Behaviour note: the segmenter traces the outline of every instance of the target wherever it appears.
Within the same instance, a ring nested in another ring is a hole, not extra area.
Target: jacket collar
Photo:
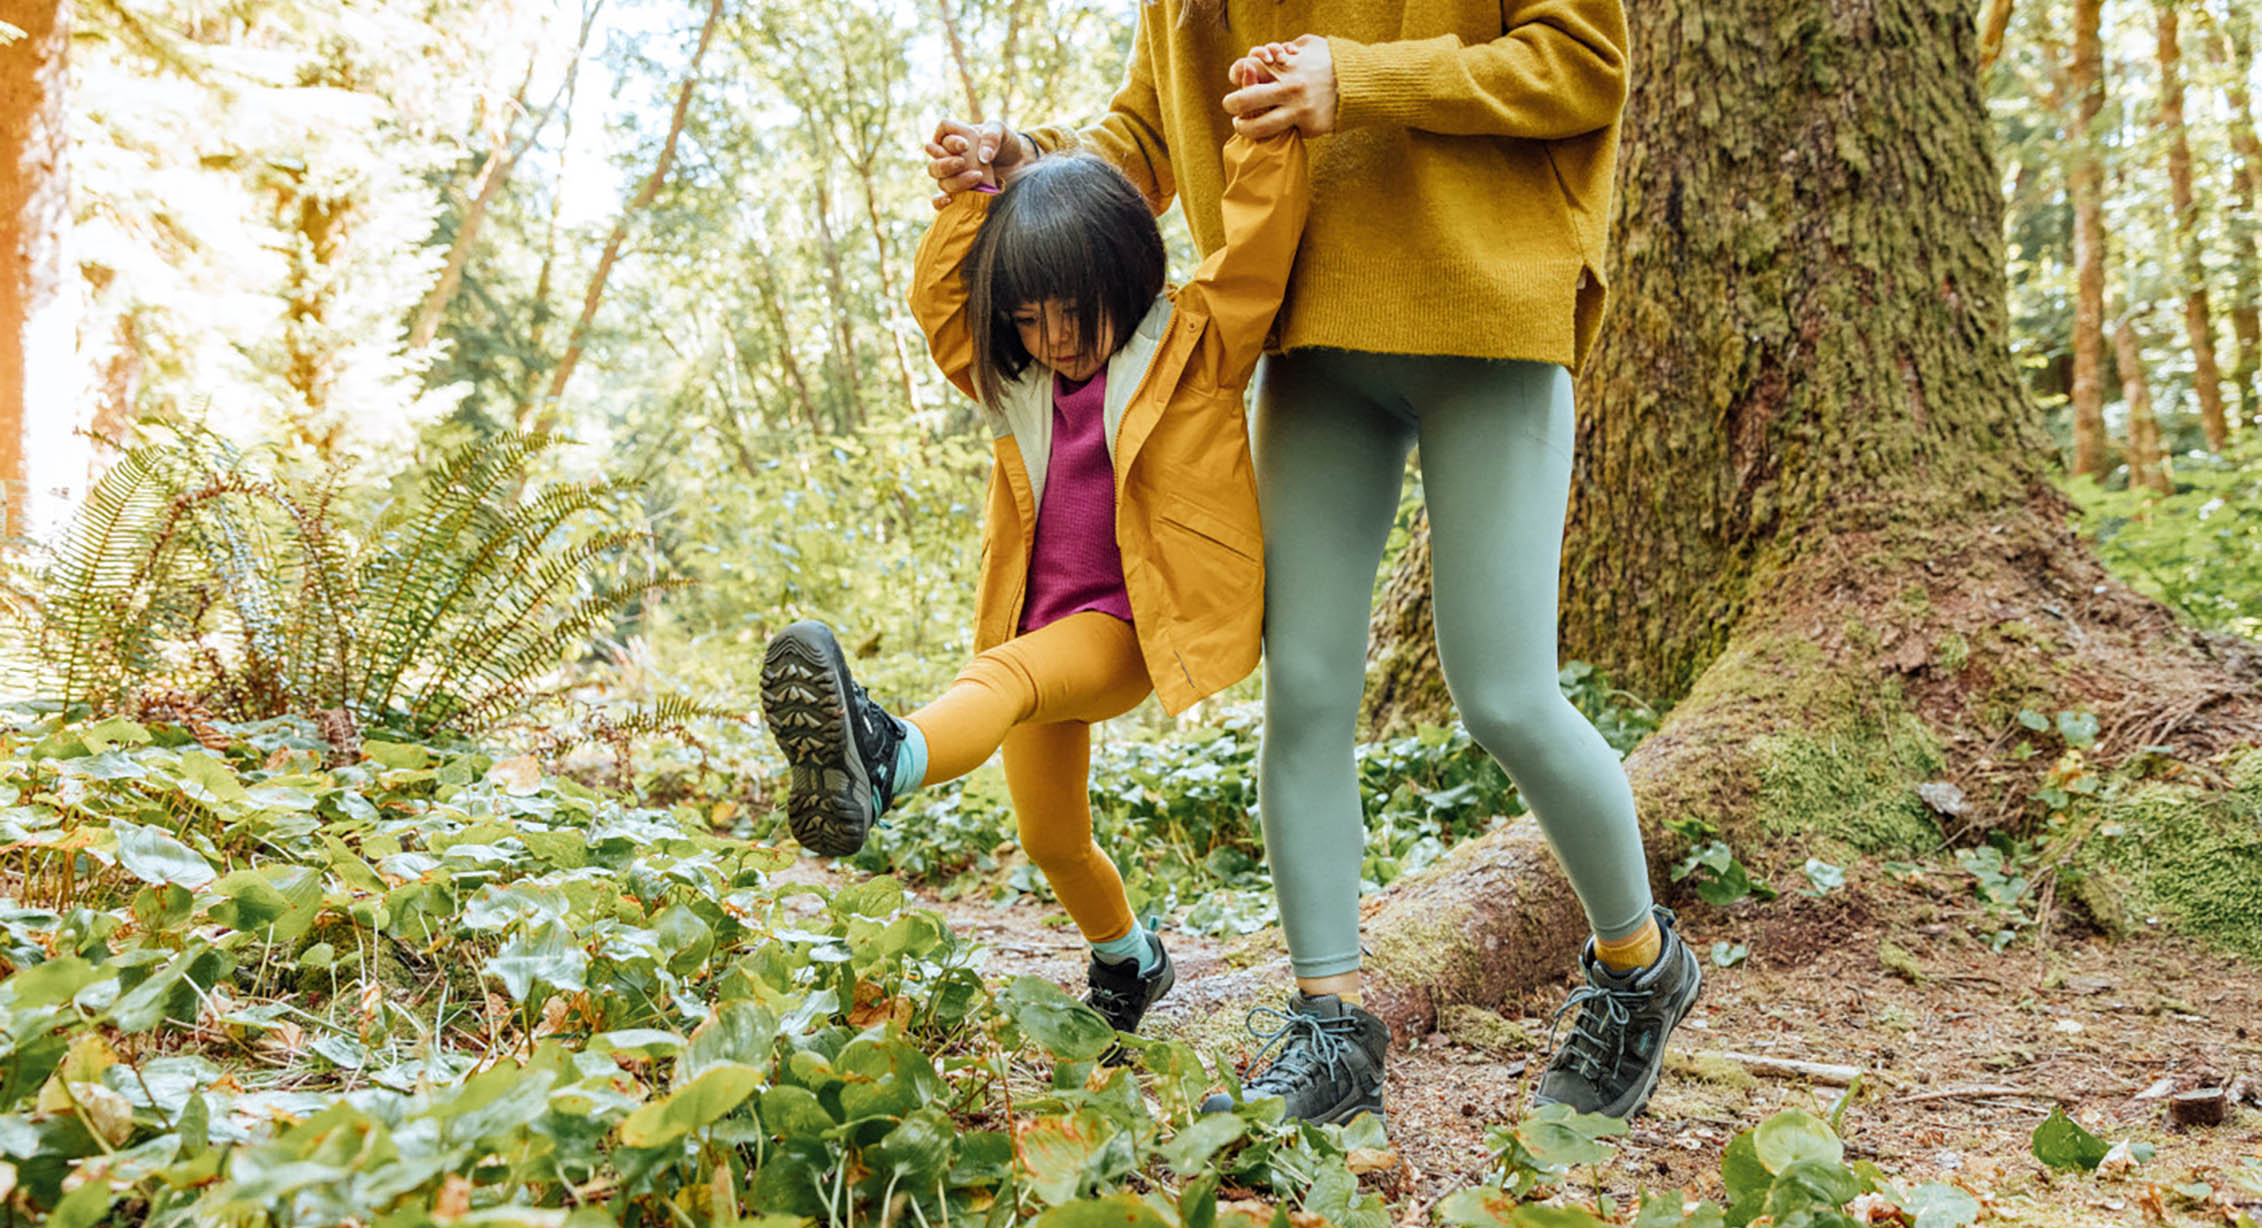
[[[1001,389],[999,412],[991,416],[995,435],[1013,437],[1021,455],[1032,508],[1041,503],[1049,459],[1053,424],[1052,371],[1032,362],[1030,369]],[[1125,343],[1110,358],[1106,368],[1104,435],[1112,462],[1121,470],[1116,441],[1133,396],[1144,382],[1160,351],[1172,317],[1172,302],[1168,294],[1158,295]]]

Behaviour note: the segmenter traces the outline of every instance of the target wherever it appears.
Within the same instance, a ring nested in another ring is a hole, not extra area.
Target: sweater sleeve
[[[932,357],[946,378],[968,396],[980,400],[972,378],[974,351],[962,265],[987,214],[992,195],[980,190],[960,192],[937,216],[923,238],[916,253],[909,304],[927,339]]]
[[[1502,0],[1503,36],[1486,43],[1468,46],[1451,33],[1427,39],[1363,44],[1336,37],[1329,40],[1338,89],[1338,127],[1395,126],[1453,135],[1487,135],[1550,140],[1572,138],[1609,125],[1622,109],[1627,89],[1627,29],[1620,0]]]
[[[1045,153],[1074,146],[1091,151],[1117,167],[1139,188],[1157,217],[1168,210],[1176,192],[1146,24],[1158,7],[1142,5],[1127,78],[1114,96],[1107,113],[1097,123],[1083,128],[1053,126],[1029,130],[1027,134]]]
[[[1306,149],[1302,137],[1292,130],[1257,142],[1236,133],[1223,148],[1225,182],[1220,201],[1224,240],[1177,293],[1178,308],[1207,318],[1204,336],[1188,371],[1202,374],[1221,388],[1239,388],[1252,376],[1285,292],[1308,212],[1310,182]]]

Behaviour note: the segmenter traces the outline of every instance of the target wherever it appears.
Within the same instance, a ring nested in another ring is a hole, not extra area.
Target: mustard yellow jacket
[[[1105,422],[1116,487],[1116,536],[1142,655],[1159,700],[1172,715],[1248,675],[1260,657],[1263,576],[1260,523],[1242,396],[1273,325],[1306,218],[1309,183],[1303,140],[1291,132],[1259,143],[1235,135],[1224,148],[1223,240],[1186,284],[1158,297],[1106,366]],[[984,651],[1015,636],[1023,609],[1036,518],[1048,465],[1054,407],[1051,370],[1036,363],[985,409],[997,439],[984,520],[976,609],[976,648]],[[990,195],[966,191],[943,210],[920,244],[910,303],[942,373],[971,398],[973,349],[960,267],[989,209]]]
[[[1314,203],[1276,330],[1280,348],[1322,347],[1381,353],[1533,359],[1579,369],[1599,328],[1620,119],[1628,81],[1628,35],[1621,0],[1145,0],[1127,74],[1107,113],[1094,127],[1039,127],[1029,133],[1044,149],[1080,144],[1125,170],[1159,213],[1179,199],[1198,248],[1206,254],[1220,244],[1218,149],[1233,130],[1222,105],[1231,63],[1252,45],[1311,33],[1327,37],[1339,96],[1335,132],[1310,141]]]

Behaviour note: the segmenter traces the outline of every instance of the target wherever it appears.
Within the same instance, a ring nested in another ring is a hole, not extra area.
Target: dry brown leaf
[[[1396,1167],[1400,1162],[1399,1154],[1395,1150],[1387,1149],[1354,1148],[1346,1156],[1346,1166],[1354,1175],[1364,1175]]]
[[[432,1206],[433,1215],[436,1219],[445,1220],[459,1218],[469,1213],[473,1184],[461,1174],[449,1174],[435,1195]]]
[[[543,778],[542,766],[530,753],[496,762],[485,778],[511,796],[531,796],[540,790]]]

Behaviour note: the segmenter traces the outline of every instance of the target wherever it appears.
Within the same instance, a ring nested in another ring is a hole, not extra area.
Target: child
[[[1089,724],[1125,713],[1152,691],[1172,715],[1248,675],[1258,661],[1263,601],[1258,509],[1242,399],[1278,307],[1305,219],[1308,181],[1302,138],[1292,133],[1257,143],[1236,135],[1226,146],[1225,241],[1182,289],[1165,293],[1163,245],[1148,202],[1118,170],[1087,154],[1056,154],[1016,167],[1002,193],[964,192],[940,214],[918,252],[911,303],[945,376],[983,406],[996,436],[976,600],[976,658],[936,700],[903,719],[886,713],[855,683],[831,630],[816,622],[794,623],[770,642],[761,679],[765,716],[791,767],[787,822],[803,846],[834,857],[858,850],[872,821],[916,788],[964,775],[1001,748],[1021,841],[1091,945],[1087,1001],[1121,1031],[1131,1033],[1175,978],[1159,936],[1135,924],[1118,871],[1093,840],[1088,800]]]

